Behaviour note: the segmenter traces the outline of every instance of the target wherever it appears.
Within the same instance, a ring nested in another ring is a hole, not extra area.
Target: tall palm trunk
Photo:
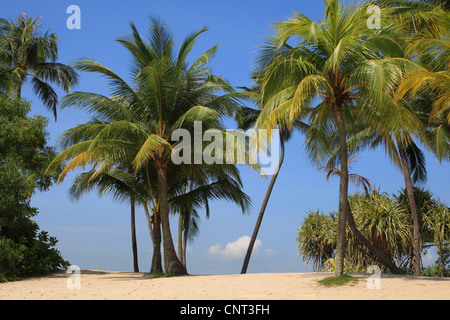
[[[183,236],[182,251],[182,263],[186,270],[187,273],[187,258],[186,260],[187,254],[186,256],[187,248],[187,239],[188,235],[187,232],[184,232]]]
[[[183,227],[184,217],[182,213],[179,213],[178,228],[178,240],[177,238],[178,244],[178,257],[182,265],[185,266],[183,255]]]
[[[186,250],[187,240],[188,230],[184,230],[185,221],[183,220],[187,218],[182,214],[180,213],[179,219],[178,240],[178,256],[181,263],[187,272],[186,263]]]
[[[401,143],[397,142],[399,154],[401,159],[403,175],[404,175],[405,185],[408,197],[411,212],[413,223],[413,255],[412,260],[413,274],[419,276],[420,276],[421,272],[420,267],[420,229],[418,217],[418,213],[413,190],[413,186],[407,158],[404,147]]]
[[[150,273],[154,274],[163,273],[162,261],[161,248],[161,224],[158,222],[154,222],[153,225],[152,234],[153,246],[152,265],[151,263]]]
[[[187,241],[190,225],[191,214],[190,209],[182,214],[180,213],[179,219],[178,234],[178,253],[180,261],[183,266],[187,271],[186,255],[187,247]],[[193,192],[193,181],[191,180],[189,184],[189,192]],[[184,186],[182,192],[184,195],[186,192],[186,186]]]
[[[130,195],[131,216],[131,226],[132,244],[133,260],[134,272],[139,272],[138,260],[137,243],[136,235],[135,216],[135,203],[134,196]]]
[[[267,205],[272,191],[277,178],[278,174],[283,162],[284,158],[285,151],[284,142],[282,135],[280,133],[280,137],[281,151],[280,158],[276,168],[275,172],[270,181],[265,197],[261,206],[259,214],[256,223],[246,254],[241,271],[241,274],[246,274],[247,270],[250,259],[251,254],[254,246],[265,211]]]
[[[187,273],[185,269],[179,260],[176,253],[170,228],[169,216],[168,193],[168,188],[166,171],[167,169],[168,161],[164,159],[155,161],[155,166],[157,171],[158,183],[158,188],[160,200],[160,211],[162,231],[163,241],[164,268],[167,273],[178,275],[183,275]]]
[[[184,221],[185,217],[184,213],[180,212],[179,214],[178,227],[178,240],[177,238],[178,244],[178,257],[181,263],[185,268],[186,266],[183,254],[183,233]],[[186,186],[183,186],[182,192],[183,196],[186,192]]]
[[[345,125],[344,122],[342,110],[342,105],[333,104],[333,110],[335,114],[340,146],[340,154],[341,172],[340,177],[339,200],[338,228],[337,233],[337,240],[335,260],[335,276],[341,276],[344,272],[344,266],[346,246],[346,217],[349,207],[347,206],[348,196],[348,157]]]
[[[163,273],[161,253],[161,228],[159,220],[157,217],[155,219],[151,219],[147,205],[145,203],[144,208],[146,217],[152,243],[153,247],[152,261],[150,271],[150,273]]]
[[[334,109],[338,131],[340,146],[341,165],[340,186],[339,205],[338,228],[337,243],[335,263],[335,272],[336,276],[342,275],[344,270],[344,265],[346,242],[345,236],[346,228],[346,224],[348,224],[352,232],[358,240],[362,244],[382,263],[389,268],[392,273],[398,274],[402,274],[402,271],[388,258],[378,249],[358,230],[352,214],[348,199],[348,154],[346,136],[346,132],[341,105],[336,105]]]

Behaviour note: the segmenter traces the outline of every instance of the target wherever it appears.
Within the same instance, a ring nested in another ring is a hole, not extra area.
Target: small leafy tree
[[[56,238],[49,236],[47,232],[39,230],[39,225],[30,219],[38,213],[37,208],[30,207],[30,200],[35,190],[45,191],[49,188],[55,177],[44,173],[45,169],[55,154],[54,150],[46,145],[46,130],[47,120],[39,115],[32,118],[26,117],[30,109],[29,104],[19,99],[12,100],[6,97],[0,97],[0,238],[0,282],[20,277],[39,275],[54,271],[69,264],[64,261],[55,246],[57,242]]]

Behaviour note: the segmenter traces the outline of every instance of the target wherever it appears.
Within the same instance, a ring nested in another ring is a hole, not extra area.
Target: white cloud
[[[208,255],[211,257],[217,257],[223,260],[234,260],[243,258],[247,250],[250,240],[250,236],[243,236],[236,240],[237,241],[227,243],[224,248],[221,244],[216,244],[208,248]],[[258,239],[256,239],[253,250],[254,252],[258,250],[262,246],[262,242]]]

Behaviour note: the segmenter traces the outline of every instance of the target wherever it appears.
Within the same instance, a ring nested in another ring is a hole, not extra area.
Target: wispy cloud
[[[216,257],[222,260],[234,260],[243,258],[247,250],[250,240],[250,236],[243,236],[236,240],[237,241],[227,243],[224,248],[221,244],[216,244],[208,248],[208,256],[214,258]],[[256,252],[262,247],[262,243],[258,238],[254,245],[253,251]]]

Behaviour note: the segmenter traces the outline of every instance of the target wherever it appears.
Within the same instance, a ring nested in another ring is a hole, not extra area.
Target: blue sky
[[[255,54],[264,37],[270,33],[270,23],[285,19],[295,11],[300,12],[315,20],[323,18],[324,1],[286,0],[240,0],[215,1],[193,0],[104,1],[20,0],[2,4],[1,18],[13,18],[23,12],[33,16],[42,15],[45,29],[49,28],[60,36],[59,61],[69,64],[81,56],[97,60],[127,79],[130,60],[126,51],[114,40],[129,33],[129,21],[134,21],[142,35],[146,33],[149,15],[157,14],[166,21],[174,32],[178,43],[191,32],[206,25],[211,29],[202,35],[192,53],[193,58],[218,43],[220,48],[211,65],[214,72],[225,77],[235,86],[247,86],[251,84],[249,76]],[[74,204],[66,195],[74,175],[69,175],[64,183],[52,187],[49,192],[35,194],[31,204],[40,210],[36,219],[40,227],[59,239],[58,247],[64,258],[84,269],[132,271],[130,220],[129,208],[106,197],[99,199],[94,191]],[[328,212],[336,209],[338,204],[338,180],[326,181],[325,176],[310,164],[304,153],[302,136],[298,134],[286,145],[286,158],[269,202],[250,264],[248,272],[302,272],[310,270],[297,254],[296,233],[307,211],[318,209]],[[189,247],[187,259],[189,274],[231,274],[240,272],[245,250],[246,236],[250,237],[269,181],[243,166],[242,173],[245,190],[252,198],[253,206],[249,214],[243,216],[237,207],[224,201],[217,201],[211,204],[211,219],[202,218],[199,235]],[[390,162],[382,151],[368,151],[360,154],[352,170],[370,179],[376,186],[389,193],[397,192],[403,185],[402,175]],[[87,114],[75,109],[59,110],[56,123],[52,116],[32,94],[29,87],[25,86],[21,95],[33,103],[31,112],[49,117],[49,144],[53,145],[64,130],[89,120]],[[450,203],[448,177],[449,163],[439,165],[434,157],[426,152],[428,169],[428,188],[444,201]],[[140,270],[146,272],[150,269],[152,247],[143,210],[137,210],[137,229]],[[82,73],[76,90],[107,93],[105,80],[94,75]],[[67,7],[73,4],[81,8],[81,30],[70,30],[66,27]],[[176,240],[176,220],[172,224],[172,233]]]

